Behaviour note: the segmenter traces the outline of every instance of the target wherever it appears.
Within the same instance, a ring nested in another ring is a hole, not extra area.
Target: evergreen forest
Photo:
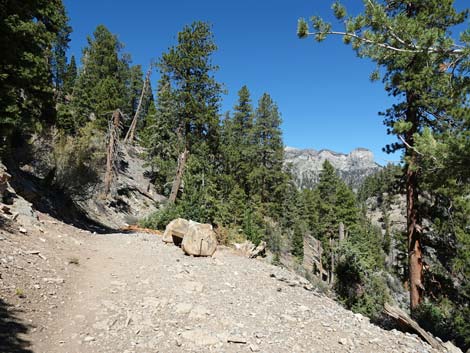
[[[157,212],[138,221],[141,227],[163,230],[172,219],[183,218],[214,225],[220,243],[227,245],[248,240],[257,245],[265,243],[272,263],[295,270],[345,306],[383,326],[389,325],[383,311],[385,303],[400,305],[426,330],[467,350],[470,345],[470,31],[456,33],[454,28],[468,21],[468,11],[457,12],[453,0],[365,1],[363,12],[352,16],[340,2],[332,3],[332,11],[338,21],[330,23],[318,17],[298,20],[297,34],[301,38],[313,37],[316,41],[341,40],[352,48],[358,58],[372,61],[378,69],[370,74],[396,102],[377,116],[397,142],[383,147],[389,152],[399,152],[402,162],[385,166],[377,173],[369,176],[356,191],[341,179],[331,163],[324,161],[317,185],[310,189],[298,189],[290,165],[285,163],[281,108],[269,92],[253,98],[249,87],[241,84],[231,110],[224,113],[221,109],[225,86],[215,78],[218,68],[213,59],[218,49],[211,23],[196,21],[181,28],[170,47],[147,66],[135,65],[116,34],[100,24],[88,37],[80,59],[68,54],[72,29],[62,0],[38,1],[7,0],[0,2],[0,161],[12,168],[20,163],[20,155],[40,137],[51,146],[54,169],[41,180],[45,186],[76,200],[93,197],[98,182],[115,161],[109,160],[109,141],[138,147],[142,158],[151,170],[151,182],[164,198]],[[303,266],[307,239],[316,239],[321,250],[311,269]],[[401,207],[406,214],[406,226],[398,227],[390,220],[396,207]],[[110,191],[106,181],[98,189],[104,199]],[[372,221],[371,210],[381,213],[379,221]]]

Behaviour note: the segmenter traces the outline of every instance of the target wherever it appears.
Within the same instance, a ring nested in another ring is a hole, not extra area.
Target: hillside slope
[[[0,347],[2,352],[68,353],[107,352],[257,352],[434,352],[431,348],[412,335],[408,335],[395,331],[385,331],[369,323],[367,319],[346,310],[330,299],[318,293],[303,279],[287,271],[258,260],[250,260],[237,255],[227,248],[220,247],[213,258],[198,258],[185,256],[179,248],[163,244],[158,236],[141,234],[119,234],[95,235],[66,225],[38,212],[38,224],[26,227],[24,235],[18,232],[15,224],[10,231],[1,230],[0,264],[2,272],[0,287],[2,309],[1,326],[11,331]]]

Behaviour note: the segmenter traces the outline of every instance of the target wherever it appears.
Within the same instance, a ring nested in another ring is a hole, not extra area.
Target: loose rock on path
[[[81,233],[68,242],[67,251],[81,260],[63,278],[60,270],[40,285],[55,286],[54,294],[59,298],[47,315],[47,320],[36,317],[31,324],[37,328],[25,337],[32,342],[31,351],[37,353],[89,353],[218,352],[366,352],[408,352],[431,353],[435,351],[416,337],[395,331],[385,331],[371,324],[363,316],[347,311],[330,299],[318,293],[304,280],[292,273],[257,260],[251,260],[235,254],[228,248],[219,248],[213,256],[206,258],[185,256],[180,248],[163,243],[159,236],[147,234],[124,234],[94,235]],[[46,257],[54,257],[52,248]]]

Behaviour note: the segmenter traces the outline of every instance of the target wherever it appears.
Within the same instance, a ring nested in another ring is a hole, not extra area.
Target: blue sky
[[[378,112],[386,109],[391,103],[380,82],[371,83],[368,76],[375,66],[369,61],[357,58],[349,46],[343,45],[340,38],[329,38],[326,42],[316,43],[312,39],[300,40],[296,37],[297,18],[318,15],[331,19],[331,0],[240,0],[236,1],[204,0],[153,1],[147,0],[78,0],[64,0],[73,29],[70,53],[80,58],[82,49],[86,44],[86,36],[91,34],[98,24],[103,24],[116,34],[125,45],[124,51],[132,54],[133,64],[142,64],[145,71],[151,59],[156,59],[171,46],[176,43],[176,34],[185,25],[197,20],[211,22],[218,50],[212,61],[221,68],[216,74],[217,80],[225,84],[228,94],[224,97],[222,112],[230,110],[237,100],[237,92],[242,85],[248,85],[255,103],[263,92],[268,92],[278,104],[283,120],[284,141],[286,145],[301,148],[329,149],[346,153],[357,147],[370,148],[374,153],[379,164],[399,160],[399,155],[388,155],[380,151],[384,145],[393,141],[393,137],[387,135]],[[357,0],[346,0],[346,4],[353,11],[357,11],[361,2]],[[158,74],[153,73],[153,82],[158,81]]]

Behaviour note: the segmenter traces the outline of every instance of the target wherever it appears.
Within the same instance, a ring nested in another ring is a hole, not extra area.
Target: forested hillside
[[[157,211],[132,223],[162,231],[169,222],[179,217],[214,225],[220,243],[228,245],[250,241],[255,245],[266,242],[271,263],[294,269],[326,291],[347,308],[367,316],[380,325],[389,324],[382,311],[385,303],[403,306],[427,330],[466,349],[470,348],[470,123],[469,99],[470,32],[452,33],[453,28],[468,21],[468,12],[457,12],[452,1],[364,1],[364,13],[351,17],[339,2],[333,3],[333,13],[345,28],[339,31],[319,17],[298,21],[299,37],[313,36],[318,42],[337,34],[361,57],[368,58],[378,65],[371,78],[382,79],[387,94],[393,97],[395,104],[381,114],[385,127],[397,140],[385,150],[401,153],[401,163],[382,168],[369,161],[365,169],[369,175],[359,187],[356,183],[366,175],[354,176],[355,192],[326,159],[314,183],[296,184],[291,164],[286,162],[281,116],[282,108],[268,92],[253,98],[241,75],[238,97],[230,111],[221,111],[225,86],[216,80],[217,65],[213,61],[218,45],[210,23],[198,21],[183,26],[170,47],[147,65],[135,65],[117,35],[99,23],[90,35],[79,59],[67,54],[72,30],[62,0],[48,1],[5,1],[0,6],[0,160],[18,177],[27,177],[25,165],[36,165],[35,182],[55,195],[64,196],[80,210],[84,201],[94,198],[125,213],[127,208],[115,201],[129,195],[129,187],[117,187],[116,175],[137,164],[152,185],[136,191],[150,201]],[[405,224],[390,222],[392,212],[399,208],[404,212]],[[306,246],[316,245],[305,262]],[[0,189],[0,202],[7,204],[7,197]],[[144,161],[143,165],[129,162],[129,157]],[[370,215],[375,209],[381,215],[376,219]],[[151,196],[154,189],[160,196]]]

